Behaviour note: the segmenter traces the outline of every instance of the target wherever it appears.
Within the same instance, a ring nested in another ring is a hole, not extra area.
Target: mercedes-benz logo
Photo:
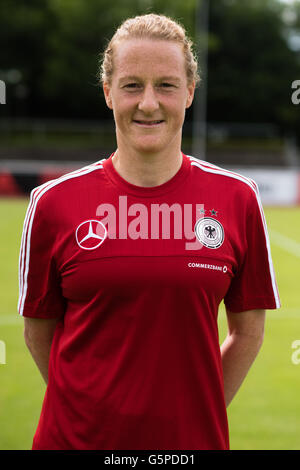
[[[91,219],[84,222],[79,225],[76,230],[76,240],[79,247],[85,250],[93,250],[99,247],[104,241],[107,236],[107,230],[103,223],[95,219]]]

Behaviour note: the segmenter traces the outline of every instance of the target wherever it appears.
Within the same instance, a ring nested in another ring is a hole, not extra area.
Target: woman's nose
[[[152,86],[146,86],[144,90],[139,103],[139,110],[149,114],[152,113],[159,108],[159,103],[156,95],[155,88],[154,90]]]

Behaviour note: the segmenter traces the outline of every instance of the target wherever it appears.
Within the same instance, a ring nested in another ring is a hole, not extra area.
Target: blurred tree
[[[212,0],[210,10],[210,41],[208,65],[208,121],[237,122],[270,122],[280,125],[282,129],[286,129],[294,123],[299,120],[298,114],[291,104],[291,82],[300,76],[300,64],[296,54],[289,46],[285,33],[286,26],[283,11],[284,7],[274,0]]]
[[[55,27],[56,19],[50,9],[48,0],[17,0],[1,0],[0,57],[0,78],[6,81],[8,98],[5,108],[5,112],[12,116],[21,114],[32,115],[43,111],[43,91],[41,87],[41,80],[44,75],[46,61],[49,53],[48,40],[50,32]]]

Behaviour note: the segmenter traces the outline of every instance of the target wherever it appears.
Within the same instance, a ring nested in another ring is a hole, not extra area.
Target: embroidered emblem
[[[201,243],[206,247],[212,249],[217,249],[223,244],[224,240],[224,230],[222,224],[218,221],[210,217],[205,217],[198,220],[195,225],[195,234],[200,243]]]

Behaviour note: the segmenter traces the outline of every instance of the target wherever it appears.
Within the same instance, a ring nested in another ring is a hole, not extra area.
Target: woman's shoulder
[[[65,174],[57,178],[48,181],[34,188],[31,192],[30,197],[31,201],[35,201],[35,203],[42,201],[44,205],[54,200],[57,202],[60,198],[65,197],[72,198],[80,189],[80,185],[86,185],[87,183],[86,179],[91,177],[95,172],[103,169],[103,163],[105,159],[101,160]]]
[[[218,184],[222,183],[222,188],[227,190],[236,192],[237,191],[254,196],[258,196],[259,192],[257,183],[253,179],[246,176],[237,172],[218,166],[207,161],[201,160],[192,156],[187,155],[187,157],[190,161],[191,166],[194,170],[195,177],[203,178],[204,175],[206,175],[208,180],[213,184],[214,182]]]

